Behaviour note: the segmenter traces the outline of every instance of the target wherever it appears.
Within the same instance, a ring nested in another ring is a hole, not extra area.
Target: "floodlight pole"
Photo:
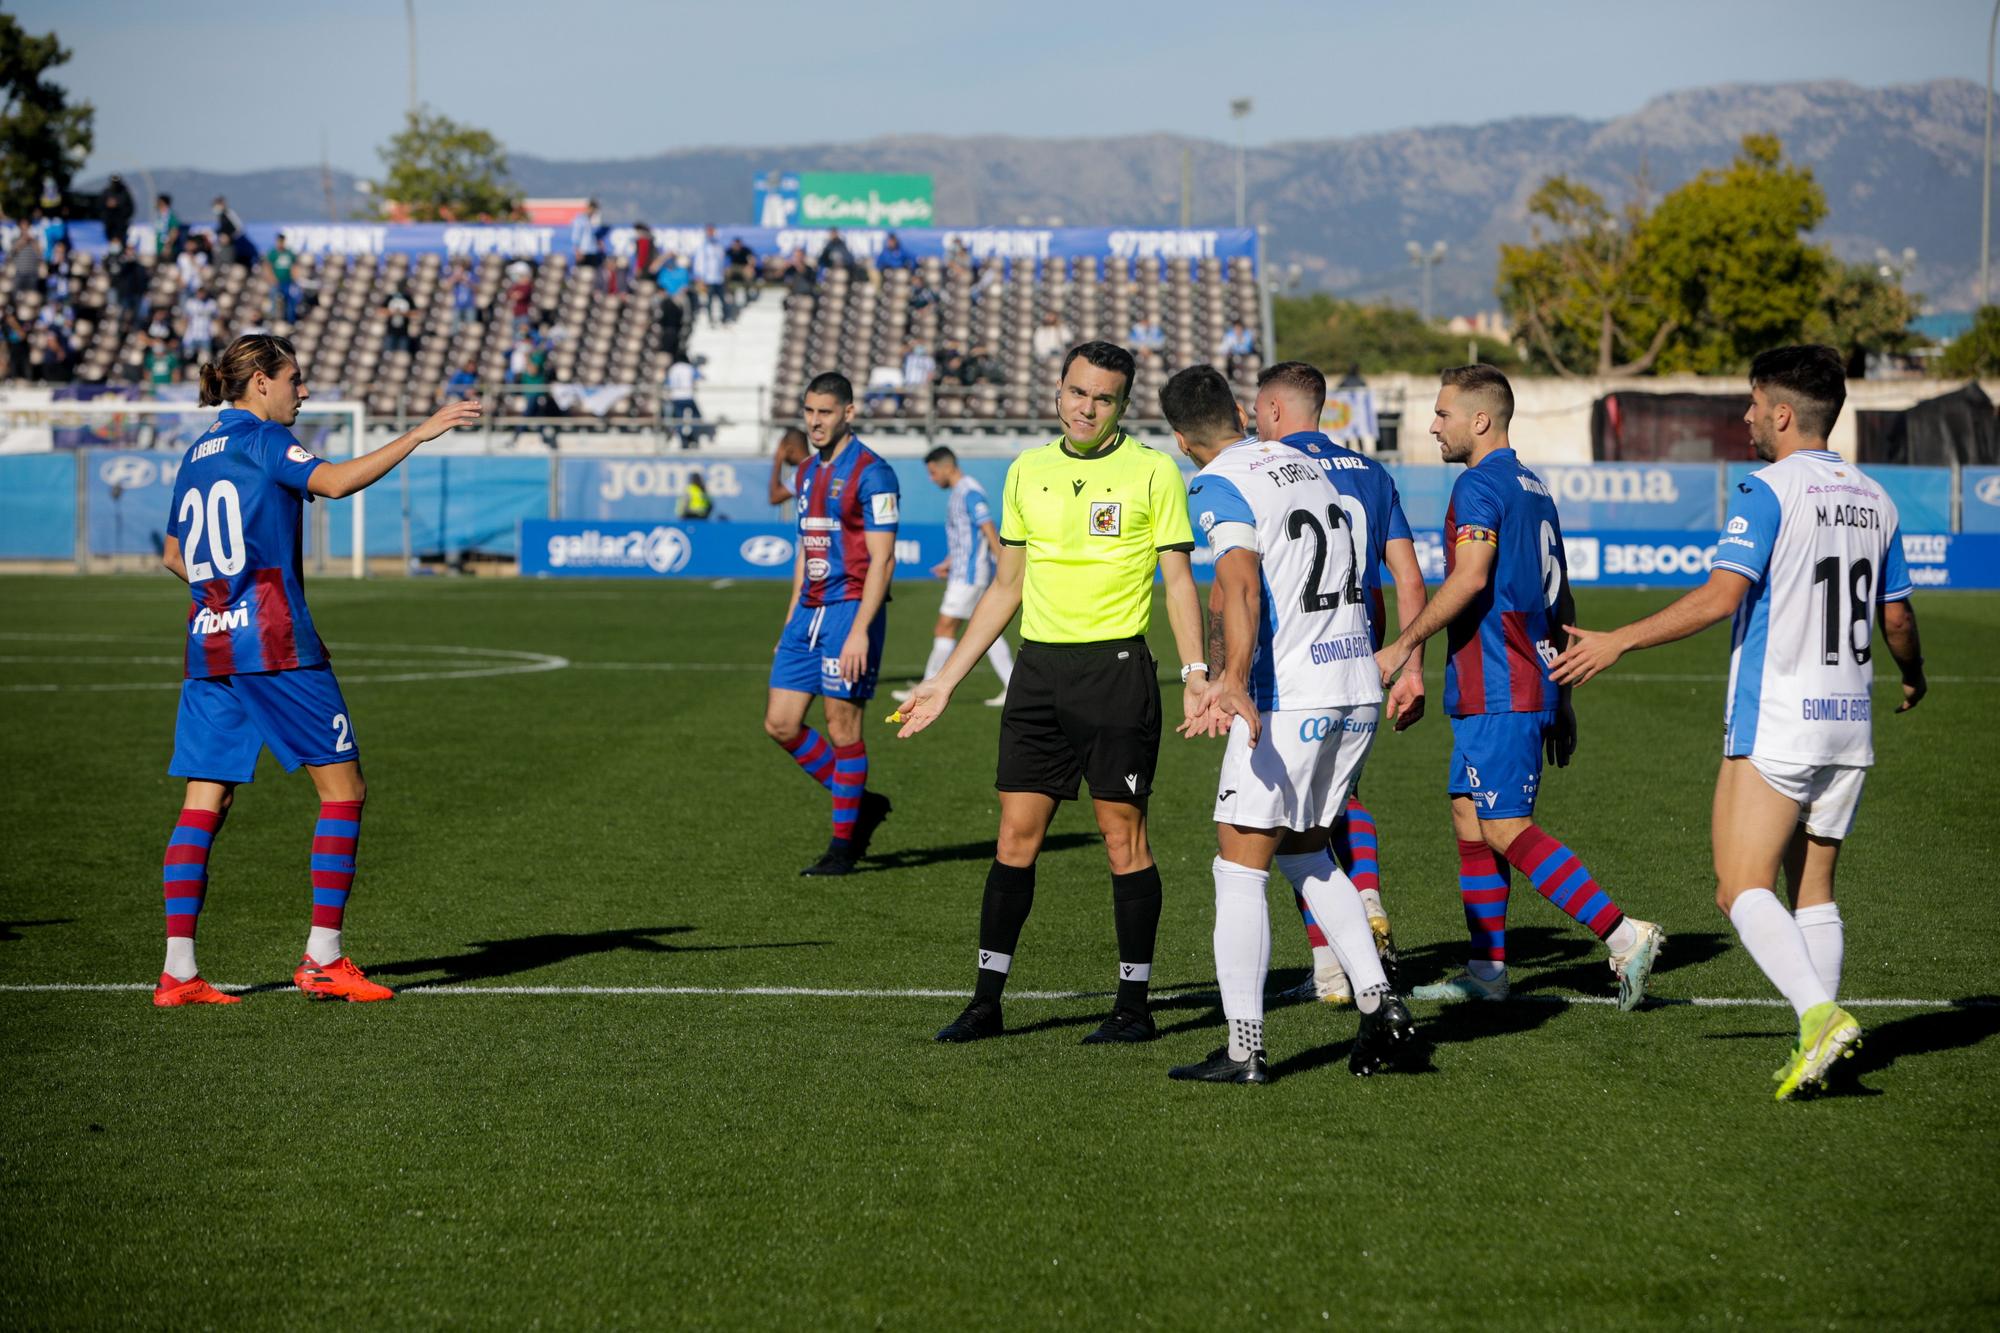
[[[2000,30],[2000,0],[1996,0],[1989,27],[1983,174],[1979,302],[1982,308],[1989,303],[1990,230],[1993,154],[1992,146],[1995,54],[1995,36]]]
[[[1246,225],[1246,152],[1244,121],[1253,109],[1253,100],[1249,98],[1236,98],[1230,102],[1230,113],[1237,126],[1236,201],[1235,220],[1239,229]]]
[[[406,19],[408,34],[408,70],[409,90],[408,94],[409,112],[413,118],[417,113],[419,106],[417,72],[417,38],[414,0],[405,0]]]

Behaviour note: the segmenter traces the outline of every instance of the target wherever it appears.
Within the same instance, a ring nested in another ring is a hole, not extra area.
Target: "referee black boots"
[[[963,1043],[1003,1035],[1001,1005],[997,1000],[975,999],[949,1024],[937,1032],[934,1039],[941,1043]]]
[[[1150,1012],[1144,1009],[1115,1008],[1098,1027],[1081,1039],[1081,1044],[1134,1043],[1152,1041],[1159,1035]]]

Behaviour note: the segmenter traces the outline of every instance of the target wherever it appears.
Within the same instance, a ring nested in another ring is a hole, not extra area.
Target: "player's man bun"
[[[206,407],[236,401],[244,396],[254,375],[260,372],[275,379],[287,365],[296,363],[296,355],[292,344],[286,339],[272,334],[246,334],[233,339],[218,361],[204,363],[199,370],[199,405]]]

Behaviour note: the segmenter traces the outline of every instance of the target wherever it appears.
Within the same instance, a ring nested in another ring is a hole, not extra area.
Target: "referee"
[[[1084,1043],[1148,1041],[1158,1036],[1146,999],[1163,894],[1146,833],[1146,810],[1161,738],[1161,702],[1156,663],[1146,645],[1156,567],[1164,576],[1169,617],[1180,658],[1186,716],[1208,675],[1200,653],[1201,615],[1191,571],[1192,533],[1177,463],[1119,430],[1136,369],[1129,350],[1093,340],[1070,349],[1063,362],[1057,408],[1064,436],[1018,457],[1006,473],[997,575],[975,608],[959,644],[935,676],[917,686],[903,708],[902,738],[923,730],[941,716],[954,690],[1020,610],[1023,642],[1002,717],[997,780],[1001,813],[995,860],[989,869],[981,913],[975,998],[936,1040],[963,1043],[1003,1033],[1000,999],[1033,898],[1036,860],[1057,807],[1087,783],[1110,865],[1119,966],[1115,1007]]]

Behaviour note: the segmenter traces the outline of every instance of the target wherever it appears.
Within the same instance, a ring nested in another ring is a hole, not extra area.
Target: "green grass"
[[[998,719],[984,667],[938,728],[898,744],[871,710],[873,782],[897,801],[873,871],[838,882],[796,878],[825,842],[826,800],[760,732],[763,672],[784,598],[777,586],[399,580],[315,585],[314,604],[345,680],[372,791],[347,942],[372,975],[402,987],[453,986],[378,1006],[315,1006],[282,989],[305,933],[311,783],[266,763],[219,842],[199,947],[207,976],[275,988],[230,1009],[153,1012],[143,991],[0,992],[0,1319],[9,1325],[338,1326],[1080,1326],[1563,1327],[1820,1324],[1991,1327],[2000,1308],[2000,1006],[1873,1008],[1854,1093],[1774,1106],[1767,1077],[1790,1043],[1786,1010],[1665,1004],[1631,1015],[1573,1000],[1611,992],[1596,942],[1527,890],[1509,918],[1519,1003],[1471,1012],[1418,1006],[1435,1072],[1359,1082],[1344,1070],[1353,1015],[1278,1008],[1267,1032],[1280,1080],[1263,1090],[1170,1084],[1163,1071],[1220,1039],[1209,942],[1216,744],[1167,741],[1152,816],[1168,896],[1155,972],[1165,1039],[1121,1050],[1075,1044],[1106,1007],[1114,966],[1107,872],[1084,811],[1062,812],[1015,970],[1016,988],[1093,994],[1008,1005],[1018,1036],[959,1049],[929,1042],[957,999],[464,993],[492,986],[965,989],[997,806],[990,786]],[[59,692],[0,692],[0,985],[152,981],[160,962],[159,858],[180,797],[168,776],[174,691],[73,688],[175,678],[181,603],[167,579],[0,580],[0,686],[64,684]],[[1912,716],[1880,715],[1877,767],[1841,869],[1852,997],[1965,1000],[1994,995],[1992,747],[2000,598],[1961,594],[1919,599],[1935,694]],[[1633,659],[1583,691],[1577,764],[1547,780],[1539,814],[1625,906],[1673,936],[1654,990],[1666,1000],[1771,995],[1712,905],[1706,838],[1727,646],[1720,631]],[[1415,983],[1440,976],[1463,956],[1453,848],[1441,792],[1449,730],[1439,715],[1378,743],[1366,791],[1381,828],[1386,896]],[[458,655],[373,645],[445,645],[565,656],[566,670],[452,680],[370,681]],[[938,588],[916,584],[895,604],[889,661],[907,673],[923,659]],[[1274,894],[1274,987],[1300,978],[1306,952],[1289,902]],[[1591,593],[1582,614],[1601,625],[1662,605],[1665,595]],[[666,662],[719,669],[620,670],[588,664]]]

